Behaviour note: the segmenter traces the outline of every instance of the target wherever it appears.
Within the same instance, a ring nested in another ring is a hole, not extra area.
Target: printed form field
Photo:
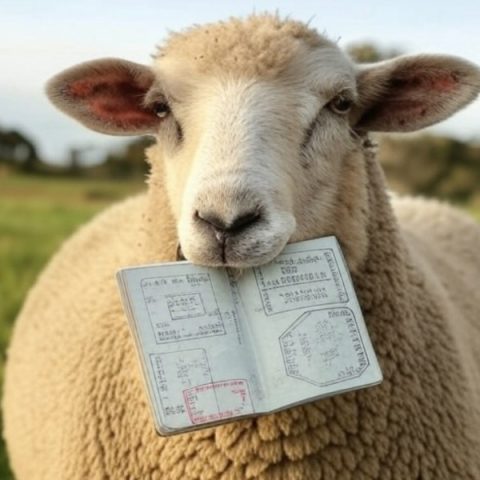
[[[310,307],[339,303],[346,303],[349,299],[339,269],[337,260],[332,249],[318,250],[281,254],[266,268],[258,267],[254,268],[255,278],[262,301],[265,313],[269,315]]]
[[[156,343],[162,343],[186,340],[226,334],[224,324],[211,283],[210,275],[206,273],[191,273],[193,274],[176,275],[148,278],[141,280],[141,286],[150,321],[155,337]]]

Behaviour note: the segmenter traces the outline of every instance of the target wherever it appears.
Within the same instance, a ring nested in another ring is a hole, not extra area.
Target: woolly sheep
[[[58,107],[92,129],[111,134],[152,134],[158,142],[146,152],[152,168],[148,193],[112,207],[83,228],[62,247],[33,288],[18,319],[8,355],[4,398],[5,434],[13,470],[19,480],[112,479],[173,479],[476,480],[480,478],[480,263],[480,228],[463,214],[434,201],[389,198],[367,131],[412,131],[440,121],[473,100],[480,89],[480,70],[466,61],[452,56],[408,56],[362,67],[355,66],[336,45],[302,23],[263,14],[190,29],[171,36],[155,56],[152,68],[117,59],[96,60],[68,69],[49,82],[48,95]],[[133,347],[114,282],[114,272],[121,266],[176,259],[178,242],[189,260],[204,265],[242,267],[269,262],[288,242],[335,234],[344,250],[385,379],[381,386],[323,400],[278,413],[167,438],[155,434]]]

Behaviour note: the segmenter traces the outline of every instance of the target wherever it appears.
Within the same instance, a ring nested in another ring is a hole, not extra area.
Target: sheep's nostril
[[[249,212],[241,214],[234,218],[234,220],[230,222],[226,222],[218,216],[210,212],[205,212],[195,211],[195,218],[206,224],[217,232],[224,234],[237,234],[258,221],[261,216],[258,208]]]
[[[225,231],[228,227],[226,223],[222,219],[216,215],[210,212],[201,212],[197,210],[195,213],[195,218],[203,223],[204,223],[218,231]]]
[[[237,232],[243,230],[254,223],[256,223],[260,218],[260,214],[258,210],[256,210],[237,216],[229,226],[227,231],[232,232]]]

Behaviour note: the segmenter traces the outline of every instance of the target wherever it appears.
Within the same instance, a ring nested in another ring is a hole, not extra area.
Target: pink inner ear
[[[428,114],[430,106],[425,102],[410,100],[403,98],[393,98],[374,107],[364,115],[363,121],[367,123],[373,118],[382,118],[383,120],[384,127],[390,127],[391,130],[403,129],[407,123],[415,122],[415,119],[422,119]]]
[[[74,81],[68,85],[68,93],[77,100],[82,100],[87,106],[92,115],[102,122],[115,125],[121,128],[140,128],[151,125],[159,121],[158,117],[152,112],[142,107],[143,98],[150,85],[143,85],[125,71],[117,71],[98,74],[94,77]]]
[[[458,78],[456,74],[452,72],[442,72],[442,74],[432,78],[432,87],[438,91],[449,92],[453,90],[458,87],[459,82]]]
[[[383,65],[364,70],[359,77],[359,89],[365,108],[354,113],[359,117],[353,118],[359,129],[375,131],[412,131],[429,126],[446,118],[457,109],[465,100],[465,90],[469,88],[461,62],[443,57],[418,56],[409,58],[399,58]]]
[[[447,95],[454,91],[459,85],[459,81],[457,76],[454,72],[437,70],[435,71],[428,71],[422,74],[415,74],[402,78],[394,78],[391,82],[392,89],[387,101],[368,112],[366,119],[370,116],[380,116],[384,118],[387,125],[396,125],[403,129],[406,124],[414,125],[417,122],[422,122],[424,118],[428,117],[436,101],[443,96]]]
[[[438,93],[447,93],[452,91],[459,86],[458,76],[453,71],[434,71],[426,72],[423,74],[414,74],[410,76],[395,78],[391,81],[392,88],[401,95],[409,95],[409,92],[420,90],[424,92],[431,91],[435,91]]]

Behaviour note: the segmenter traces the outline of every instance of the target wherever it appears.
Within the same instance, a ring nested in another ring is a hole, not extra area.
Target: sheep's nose
[[[255,209],[246,213],[243,213],[235,217],[232,221],[228,222],[211,212],[206,212],[196,211],[195,215],[198,220],[213,229],[217,235],[217,238],[225,236],[227,234],[234,235],[239,233],[260,220],[261,216],[259,210]]]

